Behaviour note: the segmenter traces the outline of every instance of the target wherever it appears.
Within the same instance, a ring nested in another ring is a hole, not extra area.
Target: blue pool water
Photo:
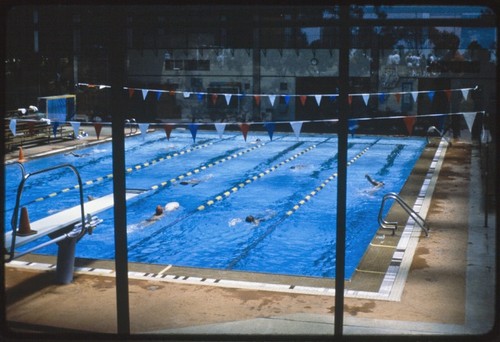
[[[337,139],[335,135],[303,135],[298,139],[292,134],[277,134],[271,142],[266,134],[254,133],[245,141],[239,132],[226,132],[222,138],[215,132],[198,132],[195,143],[189,131],[175,130],[168,141],[162,131],[126,139],[127,188],[148,190],[127,203],[127,231],[130,261],[138,262],[318,277],[335,277]],[[346,267],[346,278],[350,278],[378,228],[377,217],[382,197],[386,192],[399,192],[403,186],[425,146],[425,140],[418,138],[395,138],[363,136],[349,139],[348,160],[353,160],[348,168]],[[79,148],[72,154],[58,154],[24,163],[28,172],[63,163],[71,163],[78,168],[84,183],[84,194],[98,197],[113,193],[111,143]],[[73,188],[77,181],[70,170],[56,170],[49,174],[33,176],[26,184],[21,202],[27,207],[31,222],[79,203],[78,192]],[[98,214],[104,221],[91,236],[85,236],[77,245],[77,257],[104,259],[114,259],[114,236],[113,209]],[[6,165],[6,231],[10,230],[10,222],[21,173],[18,166]],[[180,208],[153,223],[147,222],[158,204],[164,205],[173,201],[180,202]],[[386,184],[382,189],[375,192],[365,178],[366,173]],[[265,218],[258,225],[244,221],[248,215]],[[57,254],[57,246],[50,246],[37,251],[43,254]]]

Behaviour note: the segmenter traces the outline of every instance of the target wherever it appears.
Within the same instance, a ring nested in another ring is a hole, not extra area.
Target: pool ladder
[[[396,201],[410,216],[422,229],[427,237],[428,235],[429,228],[425,220],[408,205],[398,194],[392,192],[384,195],[382,201],[378,217],[378,221],[381,228],[386,229],[392,229],[392,235],[394,235],[395,231],[398,227],[398,222],[391,222],[387,221],[382,217],[385,204],[387,200],[392,199]]]

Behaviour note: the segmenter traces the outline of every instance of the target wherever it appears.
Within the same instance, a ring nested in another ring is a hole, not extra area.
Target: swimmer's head
[[[162,206],[161,205],[157,205],[156,209],[155,210],[155,215],[158,216],[163,214],[163,210],[164,211]]]
[[[245,221],[249,223],[251,223],[255,222],[255,218],[251,215],[250,215],[246,217]]]

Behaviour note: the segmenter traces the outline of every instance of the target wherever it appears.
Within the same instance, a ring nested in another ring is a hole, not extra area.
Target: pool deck
[[[410,261],[402,267],[406,275],[400,289],[402,294],[395,300],[350,296],[345,298],[344,335],[418,335],[455,336],[486,334],[495,328],[488,340],[498,337],[498,326],[494,326],[496,303],[496,217],[490,207],[486,228],[477,145],[471,142],[466,130],[448,147],[435,184],[426,219],[432,228],[429,237],[413,235],[409,238],[417,242]],[[143,338],[160,337],[164,339],[183,338],[217,340],[228,334],[238,340],[252,337],[271,339],[276,336],[294,334],[312,337],[332,337],[334,330],[334,296],[328,290],[334,282],[319,279],[183,268],[167,265],[130,264],[129,268],[129,300],[131,333]],[[54,285],[54,257],[27,256],[6,265],[5,278],[7,330],[1,330],[8,340],[18,340],[22,333],[47,333],[56,336],[86,336],[92,332],[116,334],[117,329],[114,263],[110,261],[78,260],[78,270],[72,283],[67,285]],[[374,250],[368,251],[356,274],[345,285],[352,292],[373,292],[378,287],[385,272],[372,269],[381,263],[372,261],[381,258],[390,264],[401,233],[399,229],[394,238],[387,231],[373,242]],[[23,150],[24,158],[98,142],[91,134],[86,141],[69,140]],[[5,156],[6,161],[17,160],[17,150]],[[109,133],[103,128],[99,142],[109,139]],[[409,186],[408,193],[419,191]]]

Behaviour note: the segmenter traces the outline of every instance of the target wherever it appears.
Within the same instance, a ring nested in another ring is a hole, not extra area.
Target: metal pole
[[[125,187],[125,152],[124,148],[125,140],[125,123],[123,117],[123,90],[125,75],[125,59],[126,55],[125,44],[125,17],[119,6],[111,9],[109,14],[110,18],[109,43],[110,52],[109,57],[111,92],[112,138],[113,167],[114,213],[115,245],[116,288],[117,310],[117,328],[118,334],[130,334],[129,300],[128,293],[128,263],[126,206]]]
[[[338,134],[338,175],[337,180],[338,184],[337,197],[337,216],[336,239],[336,254],[335,299],[334,335],[338,336],[343,336],[343,330],[344,298],[345,258],[346,216],[347,154],[348,122],[349,105],[348,102],[349,77],[349,27],[348,23],[349,9],[347,5],[340,6],[340,29],[339,33],[340,37],[339,68],[339,111]]]

